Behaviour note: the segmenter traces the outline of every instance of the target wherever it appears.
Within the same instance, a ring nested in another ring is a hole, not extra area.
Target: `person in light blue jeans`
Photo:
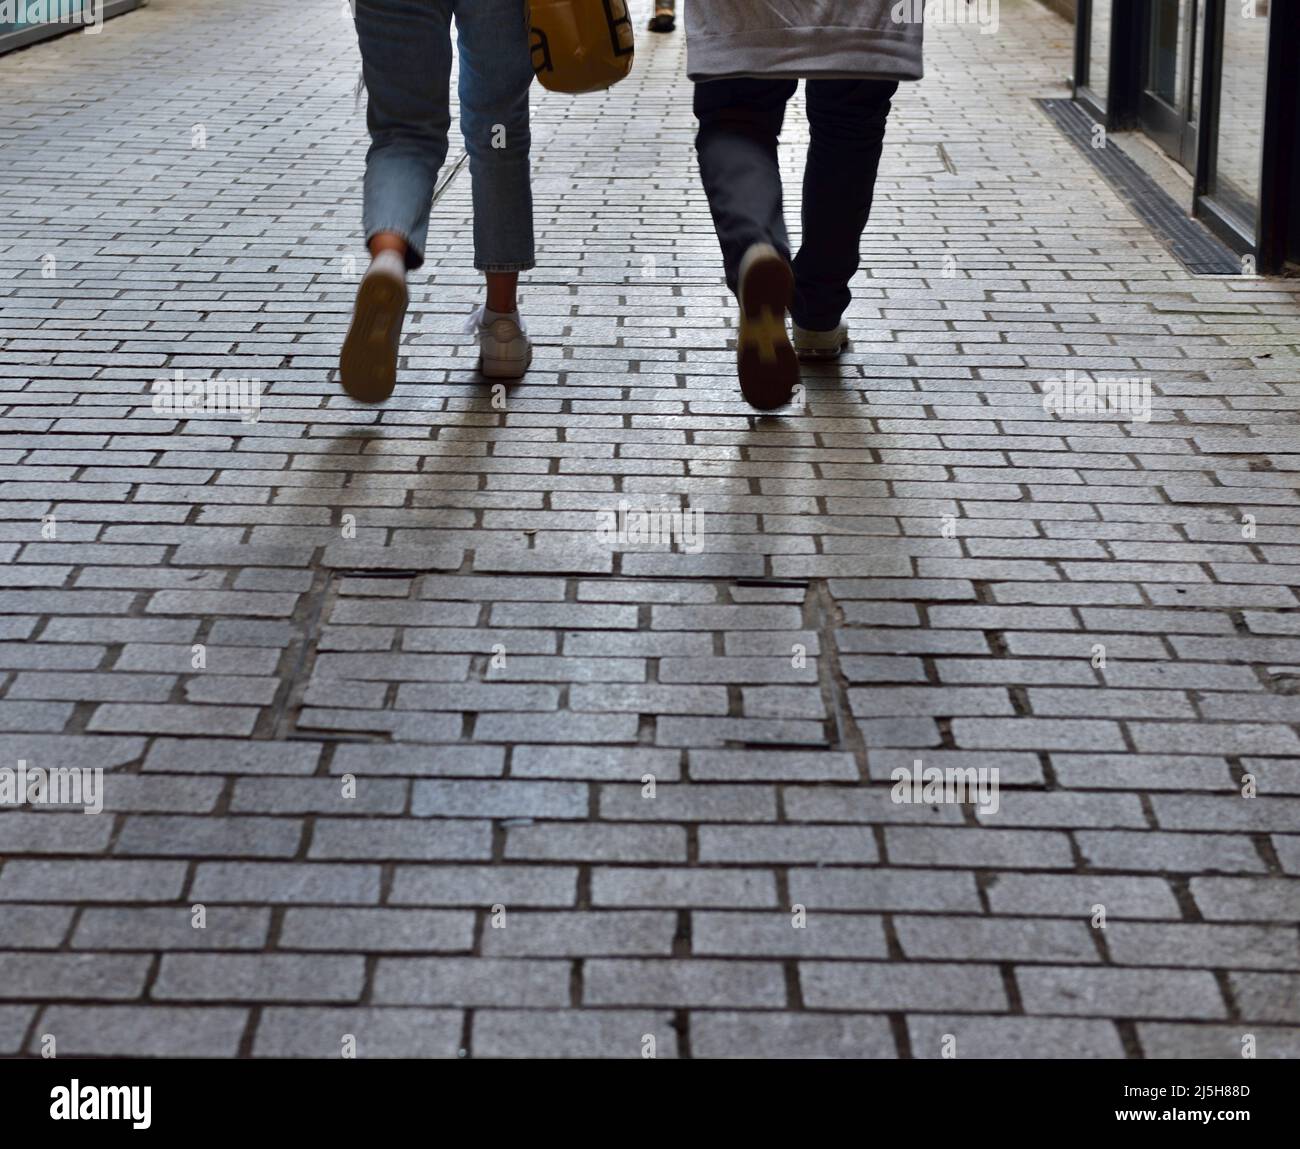
[[[424,264],[432,200],[438,175],[447,155],[450,123],[451,21],[455,19],[459,52],[460,125],[469,162],[473,208],[474,266],[486,274],[486,302],[471,315],[467,329],[477,329],[483,374],[497,378],[521,377],[531,361],[531,346],[516,307],[517,274],[534,266],[528,91],[533,78],[527,0],[355,0],[355,17],[368,100],[367,124],[372,141],[365,161],[363,226],[372,261],[360,284],[352,322],[340,356],[340,377],[347,394],[366,403],[384,400],[394,389],[402,323],[408,303],[406,273]]]

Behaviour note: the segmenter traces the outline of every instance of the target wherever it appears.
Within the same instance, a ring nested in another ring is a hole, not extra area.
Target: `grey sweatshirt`
[[[741,76],[769,78],[876,78],[916,81],[922,77],[922,0],[687,0],[685,7],[688,53],[687,72],[692,81]]]

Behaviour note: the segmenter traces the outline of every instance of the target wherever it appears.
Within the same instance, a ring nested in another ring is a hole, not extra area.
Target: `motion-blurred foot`
[[[340,379],[347,394],[360,402],[375,403],[385,400],[394,390],[402,326],[408,303],[404,258],[395,251],[384,250],[373,258],[360,283],[351,324],[340,354]]]

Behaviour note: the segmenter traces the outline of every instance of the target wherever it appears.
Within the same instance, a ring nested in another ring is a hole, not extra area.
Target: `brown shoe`
[[[743,395],[752,406],[761,410],[768,410],[788,404],[799,379],[799,363],[786,330],[785,317],[793,292],[793,272],[788,262],[769,244],[754,244],[746,252],[740,264],[737,293],[740,306],[738,342],[738,374]]]

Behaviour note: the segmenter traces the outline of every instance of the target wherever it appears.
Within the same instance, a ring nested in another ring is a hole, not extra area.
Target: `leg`
[[[376,256],[385,251],[392,251],[402,258],[404,265],[408,250],[408,244],[404,236],[397,232],[379,231],[370,236],[368,243],[368,247],[372,256]]]
[[[469,160],[474,222],[474,266],[485,273],[487,302],[472,315],[469,327],[477,329],[481,372],[489,378],[519,378],[526,372],[533,350],[517,310],[516,290],[519,272],[533,267],[535,259],[529,153],[530,142],[528,93],[533,76],[526,0],[455,0],[460,62],[459,94],[461,127]]]
[[[744,78],[696,83],[694,100],[699,126],[696,142],[701,174],[722,251],[727,283],[738,299],[737,367],[742,393],[751,405],[765,411],[788,403],[798,379],[798,365],[786,334],[785,318],[793,283],[787,232],[784,225],[777,145],[786,103],[797,87],[794,80],[769,81]]]
[[[395,387],[402,326],[409,299],[405,273],[423,262],[428,220],[436,177],[446,154],[449,119],[450,0],[356,0],[356,25],[369,97],[367,121],[372,141],[365,172],[363,222],[372,260],[359,285],[352,320],[340,354],[340,381],[350,397],[362,402],[382,402]]]
[[[460,54],[459,94],[461,127],[469,160],[474,220],[475,267],[485,272],[516,273],[533,267],[535,258],[529,155],[530,141],[528,94],[533,78],[526,0],[456,0],[456,16]]]
[[[794,264],[796,283],[791,313],[797,326],[823,332],[837,326],[851,298],[848,284],[859,265],[860,238],[868,220],[890,102],[897,88],[897,81],[867,80],[810,80],[805,87],[811,137],[803,182],[802,243]]]
[[[509,315],[517,310],[516,292],[518,277],[518,272],[485,272],[487,294],[486,307],[488,311]]]
[[[748,248],[756,243],[770,244],[785,258],[789,259],[789,245],[782,212],[782,189],[777,153],[777,143],[786,103],[798,85],[792,80],[731,79],[696,83],[693,106],[699,123],[696,146],[702,180],[723,254],[727,282],[733,293],[737,288],[740,262]]]
[[[452,56],[450,36],[451,0],[356,0],[356,24],[368,97],[367,124],[372,142],[368,152],[364,186],[363,221],[368,244],[380,233],[388,233],[378,250],[404,248],[406,266],[413,269],[423,263],[429,216],[437,175],[446,156],[449,122],[449,84]]]

